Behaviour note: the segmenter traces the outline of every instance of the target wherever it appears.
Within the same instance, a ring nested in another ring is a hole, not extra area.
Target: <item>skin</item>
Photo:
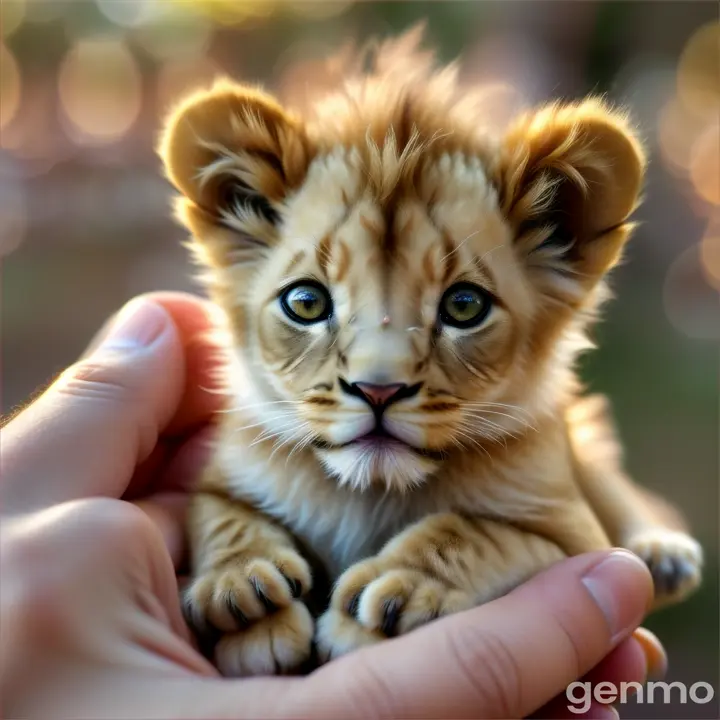
[[[643,562],[627,551],[602,551],[565,560],[499,600],[437,622],[400,638],[346,656],[303,678],[224,679],[195,649],[180,612],[177,574],[185,555],[183,528],[185,500],[204,458],[208,423],[222,398],[200,389],[209,385],[213,346],[197,337],[210,324],[207,306],[191,296],[158,294],[137,299],[108,325],[83,358],[61,375],[46,392],[3,427],[3,480],[0,488],[2,577],[0,611],[0,691],[4,717],[240,718],[245,717],[420,717],[455,718],[580,717],[567,712],[563,689],[574,680],[639,682],[664,672],[666,658],[658,640],[639,627],[652,600],[652,579]],[[615,717],[614,709],[594,705],[585,717]]]

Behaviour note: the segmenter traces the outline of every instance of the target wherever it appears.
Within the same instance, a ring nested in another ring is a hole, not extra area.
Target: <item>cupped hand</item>
[[[213,373],[219,355],[207,333],[212,324],[209,306],[187,294],[157,294],[136,299],[113,319],[82,358],[58,378],[49,389],[3,427],[0,507],[2,511],[0,681],[4,717],[128,718],[366,718],[433,718],[612,717],[615,711],[594,702],[585,714],[570,713],[564,689],[574,681],[644,682],[649,673],[662,674],[666,657],[654,636],[638,629],[649,606],[653,583],[644,565],[632,554],[620,551],[591,554],[562,562],[494,603],[433,623],[406,636],[348,655],[303,678],[223,679],[196,650],[180,613],[176,572],[184,554],[183,515],[187,492],[205,457],[212,415],[223,406]]]

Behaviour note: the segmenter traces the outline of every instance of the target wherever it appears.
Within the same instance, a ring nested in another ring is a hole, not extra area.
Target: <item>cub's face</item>
[[[242,88],[223,88],[192,99],[181,108],[166,133],[163,150],[170,177],[185,195],[179,212],[196,239],[199,258],[209,267],[213,297],[226,310],[246,372],[236,394],[260,424],[258,435],[272,445],[312,448],[337,480],[360,488],[379,482],[401,491],[421,482],[448,454],[463,451],[485,452],[526,429],[558,392],[577,350],[580,327],[606,272],[615,261],[629,230],[623,223],[636,201],[642,165],[640,152],[620,122],[596,104],[549,111],[527,118],[496,144],[423,142],[443,128],[416,130],[402,148],[391,131],[378,142],[361,133],[353,142],[329,139],[285,114],[272,100]],[[608,169],[618,168],[630,174],[613,185]],[[553,153],[557,156],[543,169],[543,160]]]
[[[479,160],[459,155],[426,162],[417,172],[417,184],[383,203],[365,180],[362,158],[358,152],[337,150],[312,162],[305,182],[289,200],[276,247],[258,272],[248,299],[246,351],[252,349],[268,383],[265,396],[294,402],[276,413],[276,432],[314,446],[328,468],[346,482],[365,483],[377,477],[398,486],[420,481],[448,449],[475,448],[483,441],[496,440],[528,423],[521,396],[511,385],[530,341],[534,314],[532,290],[513,251],[511,230],[498,209],[497,194]]]

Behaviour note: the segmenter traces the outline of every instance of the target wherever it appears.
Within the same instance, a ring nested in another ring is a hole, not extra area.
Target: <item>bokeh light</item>
[[[0,257],[10,254],[20,245],[25,236],[28,222],[26,193],[22,183],[21,179],[11,173],[0,172],[0,216],[3,220],[0,224]]]
[[[301,16],[311,19],[325,19],[340,15],[349,9],[354,0],[285,0],[284,6]]]
[[[9,125],[16,115],[20,106],[21,92],[21,77],[18,65],[14,57],[6,46],[0,42],[0,131]],[[0,145],[2,145],[2,139],[0,135]]]
[[[153,13],[155,4],[155,0],[94,0],[102,14],[110,21],[118,25],[126,27],[135,27],[141,24],[151,17]]]
[[[686,171],[690,164],[690,159],[694,141],[702,131],[703,123],[691,114],[687,110],[677,97],[671,97],[659,113],[658,122],[658,141],[663,158],[671,170],[677,170]]]
[[[710,340],[720,339],[720,324],[718,320],[720,308],[720,295],[709,281],[705,264],[701,259],[701,245],[696,243],[678,256],[669,269],[664,284],[663,292],[666,315],[674,327],[685,335],[693,339]]]
[[[141,46],[144,51],[156,59],[162,61],[173,58],[197,56],[206,51],[212,34],[212,26],[210,18],[189,6],[171,4],[171,6],[165,5],[163,11],[156,14],[152,19],[133,31],[132,36],[134,42]]]
[[[692,35],[683,48],[678,64],[676,76],[676,93],[669,98],[659,114],[657,129],[661,154],[668,168],[680,177],[687,191],[693,194],[688,203],[696,214],[703,215],[707,213],[707,204],[720,205],[720,23],[714,22],[704,25]]]
[[[689,170],[691,181],[697,194],[709,203],[720,206],[720,122],[709,124],[700,136],[696,138],[692,148]]]
[[[98,38],[80,41],[70,50],[61,67],[59,77],[59,92],[63,111],[75,131],[73,139],[83,142],[111,142],[118,139],[128,132],[139,115],[142,99],[142,85],[141,74],[131,53],[119,40]]]
[[[10,37],[22,24],[26,15],[26,0],[3,0],[0,3],[0,37]]]
[[[208,15],[213,21],[225,25],[236,25],[252,19],[263,18],[270,16],[276,8],[278,4],[282,4],[283,0],[165,0],[169,2],[173,2],[185,6],[189,5],[197,8]]]
[[[698,117],[716,119],[720,106],[720,21],[705,25],[693,34],[684,49],[678,65],[677,78],[678,95],[686,108]]]
[[[716,289],[720,291],[720,216],[718,216],[716,225],[709,228],[702,240],[700,251],[702,266],[708,280]]]

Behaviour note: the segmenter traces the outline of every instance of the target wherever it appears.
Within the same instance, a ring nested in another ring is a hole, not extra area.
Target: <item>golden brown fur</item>
[[[309,657],[313,635],[322,658],[332,657],[447,614],[489,601],[561,558],[612,545],[628,546],[648,560],[656,580],[656,606],[684,599],[700,583],[701,551],[673,515],[626,477],[608,409],[601,398],[583,398],[573,367],[578,353],[591,346],[584,334],[607,295],[605,281],[630,235],[644,171],[644,153],[625,117],[597,99],[548,106],[522,116],[499,138],[479,129],[483,102],[457,87],[452,67],[436,71],[417,30],[380,47],[369,75],[347,68],[346,86],[296,115],[261,90],[224,82],[184,100],[170,118],[159,148],[171,180],[182,193],[177,214],[189,230],[212,297],[225,314],[229,402],[214,456],[191,512],[192,581],[184,600],[195,629],[220,631],[215,660],[226,675],[270,673],[293,668]],[[277,295],[292,282],[311,280],[328,289],[333,309],[326,321],[306,325],[290,319]],[[461,281],[480,289],[487,315],[476,327],[458,327],[437,309],[446,290]],[[374,411],[357,389],[369,384],[405,383],[403,399]],[[328,609],[315,621],[304,603],[323,588],[312,565],[322,569],[334,584]],[[396,439],[359,441],[378,424]]]

